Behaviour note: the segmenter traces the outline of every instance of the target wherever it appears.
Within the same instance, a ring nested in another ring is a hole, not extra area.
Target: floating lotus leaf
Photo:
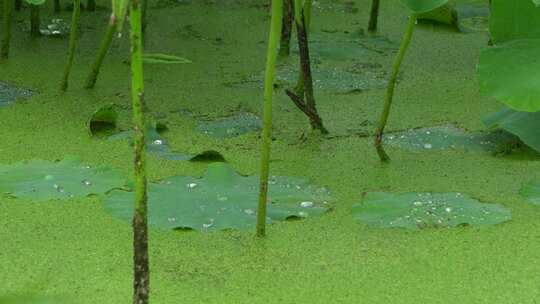
[[[148,124],[145,135],[145,139],[148,153],[153,154],[159,157],[170,160],[180,160],[178,161],[189,160],[195,156],[179,152],[171,151],[167,141],[160,134],[156,125]],[[108,137],[108,140],[114,141],[117,140],[129,140],[132,145],[133,141],[134,132],[131,130],[127,131],[123,131]]]
[[[418,14],[428,12],[433,10],[447,3],[449,1],[447,0],[401,0],[402,3],[410,10],[414,13]]]
[[[420,20],[427,20],[432,21],[437,23],[441,23],[451,25],[457,25],[458,19],[458,15],[454,1],[451,1],[435,9],[418,15],[417,18]]]
[[[45,0],[25,0],[26,3],[33,5],[41,5],[45,3],[47,1]]]
[[[103,137],[112,135],[115,131],[117,122],[118,114],[115,109],[114,105],[108,105],[98,109],[92,116],[88,122],[88,128],[92,136]]]
[[[490,128],[500,128],[519,137],[523,143],[524,143],[535,150],[540,152],[540,112],[519,112],[508,108],[504,108],[500,111],[490,114],[483,118],[483,122]]]
[[[520,189],[520,195],[525,198],[528,202],[532,203],[532,204],[540,206],[540,183],[538,182],[529,182]]]
[[[68,158],[63,160],[55,162],[40,160],[34,160],[26,162],[21,162],[10,165],[0,165],[0,191],[16,197],[40,201],[56,199],[82,198],[91,195],[104,193],[114,188],[124,187],[125,179],[120,172],[104,167],[93,167],[83,164],[79,160],[72,158]]]
[[[142,55],[143,62],[148,63],[174,64],[182,64],[191,63],[193,62],[188,59],[172,55],[163,54],[157,53],[146,53]]]
[[[32,96],[32,91],[31,91],[27,89],[18,88],[7,83],[0,81],[0,106],[6,105],[13,102],[19,98],[23,98]]]
[[[511,142],[515,142],[515,138],[511,135],[504,132],[479,132],[467,133],[453,126],[450,125],[446,126],[442,126],[414,129],[402,132],[387,134],[384,137],[384,142],[389,145],[393,145],[404,149],[418,151],[462,150],[469,151],[476,151],[497,152],[501,148]]]
[[[436,228],[445,228],[465,226],[487,226],[502,223],[511,219],[511,213],[501,205],[482,203],[461,193],[412,193],[396,194],[377,192],[366,193],[361,203],[354,205],[352,212],[354,218],[370,226],[381,228],[402,228],[413,229]]]
[[[222,118],[215,120],[200,120],[197,127],[199,131],[210,136],[218,138],[226,138],[235,137],[250,132],[260,131],[262,128],[262,121],[257,115],[250,113],[239,113],[232,116]]]
[[[148,188],[149,194],[148,213],[150,225],[158,228],[169,229],[178,229],[185,228],[199,230],[246,229],[254,227],[256,220],[256,216],[259,188],[259,177],[255,175],[251,176],[242,176],[237,173],[225,163],[213,163],[208,166],[208,170],[202,178],[197,178],[185,176],[177,176],[169,178],[158,183],[150,183]],[[291,177],[272,177],[269,186],[268,221],[277,220],[285,220],[289,218],[303,218],[323,215],[329,208],[327,204],[331,200],[330,193],[326,188],[308,184],[305,180]],[[121,190],[114,190],[107,195],[105,203],[106,209],[116,217],[129,221],[132,217],[135,193]]]

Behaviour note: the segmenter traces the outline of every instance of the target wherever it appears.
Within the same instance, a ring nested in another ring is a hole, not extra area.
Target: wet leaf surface
[[[247,229],[255,227],[259,187],[259,177],[255,175],[249,176],[243,176],[237,173],[225,163],[213,163],[208,166],[208,170],[202,178],[197,178],[186,176],[175,176],[156,183],[149,183],[149,225],[164,229],[191,229],[205,231],[228,229]],[[303,218],[322,215],[329,210],[328,204],[331,200],[330,192],[325,188],[312,185],[303,179],[288,177],[272,177],[269,184],[268,222],[275,220],[281,221],[292,218]],[[114,216],[127,221],[131,219],[133,211],[134,193],[121,190],[115,190],[107,195],[105,203],[106,209]]]
[[[370,226],[378,228],[404,228],[408,229],[445,228],[468,226],[490,226],[511,220],[511,212],[501,205],[482,203],[464,194],[458,193],[411,193],[397,194],[378,192],[368,192],[363,198],[362,202],[354,205],[352,211],[354,218]]]

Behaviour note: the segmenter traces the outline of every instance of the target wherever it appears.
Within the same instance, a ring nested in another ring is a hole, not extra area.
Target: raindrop
[[[307,213],[303,211],[299,211],[301,212],[298,212],[298,216],[303,217],[303,218],[308,217],[308,213]]]
[[[175,222],[177,220],[176,217],[171,217],[167,219],[169,223],[170,222]]]
[[[152,142],[154,145],[161,145],[163,144],[163,140],[159,139],[157,139]]]
[[[449,213],[452,211],[452,208],[450,207],[446,207],[445,210],[448,214]]]
[[[310,208],[314,206],[314,203],[310,201],[304,201],[300,203],[300,206],[304,208]]]
[[[295,186],[297,190],[300,190],[301,188],[301,186],[297,185]]]
[[[46,180],[50,180],[54,179],[54,176],[52,175],[46,175],[44,179]]]
[[[84,180],[83,179],[82,184],[86,186],[91,186],[92,184],[93,183],[89,180]]]
[[[413,204],[415,206],[419,206],[423,205],[423,202],[419,201],[414,201]]]
[[[227,197],[218,195],[217,198],[218,201],[226,201],[229,199]]]
[[[190,189],[192,189],[198,186],[196,183],[188,183],[186,186]]]
[[[428,143],[426,143],[425,145],[424,143],[424,148],[427,149],[431,149],[432,148],[432,144]]]
[[[250,215],[255,215],[255,211],[251,209],[245,209],[244,212],[245,214]]]

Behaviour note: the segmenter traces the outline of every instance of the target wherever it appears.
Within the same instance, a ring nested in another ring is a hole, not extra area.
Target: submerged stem
[[[40,7],[37,5],[29,4],[30,10],[30,35],[33,37],[37,37],[41,36],[40,27]]]
[[[382,139],[385,126],[386,126],[391,106],[398,73],[402,62],[412,37],[417,18],[416,14],[412,14],[409,18],[408,25],[400,46],[398,53],[393,64],[391,75],[388,83],[383,110],[381,114],[380,121],[376,132],[375,147],[379,156],[380,160],[384,162],[390,159],[384,150],[382,143]]]
[[[147,185],[146,162],[145,127],[144,106],[144,88],[142,54],[142,42],[141,38],[142,34],[140,0],[131,0],[130,20],[131,60],[132,100],[134,131],[135,131],[134,141],[135,197],[135,208],[133,218],[133,233],[134,259],[133,304],[147,304],[149,299],[149,268],[148,245],[147,208]]]
[[[95,60],[91,67],[91,70],[86,80],[85,87],[86,89],[90,89],[94,88],[103,60],[107,53],[110,47],[114,33],[115,33],[117,19],[114,13],[111,14],[107,28],[99,49]]]
[[[284,58],[289,56],[290,52],[290,45],[292,30],[292,24],[294,21],[293,0],[284,0],[283,5],[282,27],[281,34],[279,53],[279,57]]]
[[[80,0],[73,0],[73,9],[72,20],[71,24],[69,46],[67,60],[62,81],[60,86],[61,91],[66,91],[68,85],[68,81],[71,69],[73,62],[74,54],[76,46],[78,29],[80,14]]]
[[[275,69],[277,57],[278,46],[282,23],[282,16],[283,0],[272,0],[272,12],[270,29],[268,45],[265,75],[264,96],[264,111],[262,137],[261,158],[260,188],[258,206],[256,233],[260,238],[266,235],[266,215],[268,184],[269,172],[269,164],[271,140],[272,116],[272,108],[273,86],[275,75]]]
[[[370,15],[368,26],[368,31],[371,32],[376,32],[378,23],[378,19],[380,3],[380,0],[372,0]]]
[[[11,31],[13,15],[13,4],[12,0],[3,0],[3,29],[1,46],[0,55],[0,59],[8,59],[11,39]]]

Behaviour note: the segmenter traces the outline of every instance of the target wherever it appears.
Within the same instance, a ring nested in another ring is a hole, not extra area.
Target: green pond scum
[[[536,303],[540,301],[540,220],[540,59],[540,6],[533,0],[119,0],[0,0],[0,283],[0,304],[189,303],[391,303]]]

